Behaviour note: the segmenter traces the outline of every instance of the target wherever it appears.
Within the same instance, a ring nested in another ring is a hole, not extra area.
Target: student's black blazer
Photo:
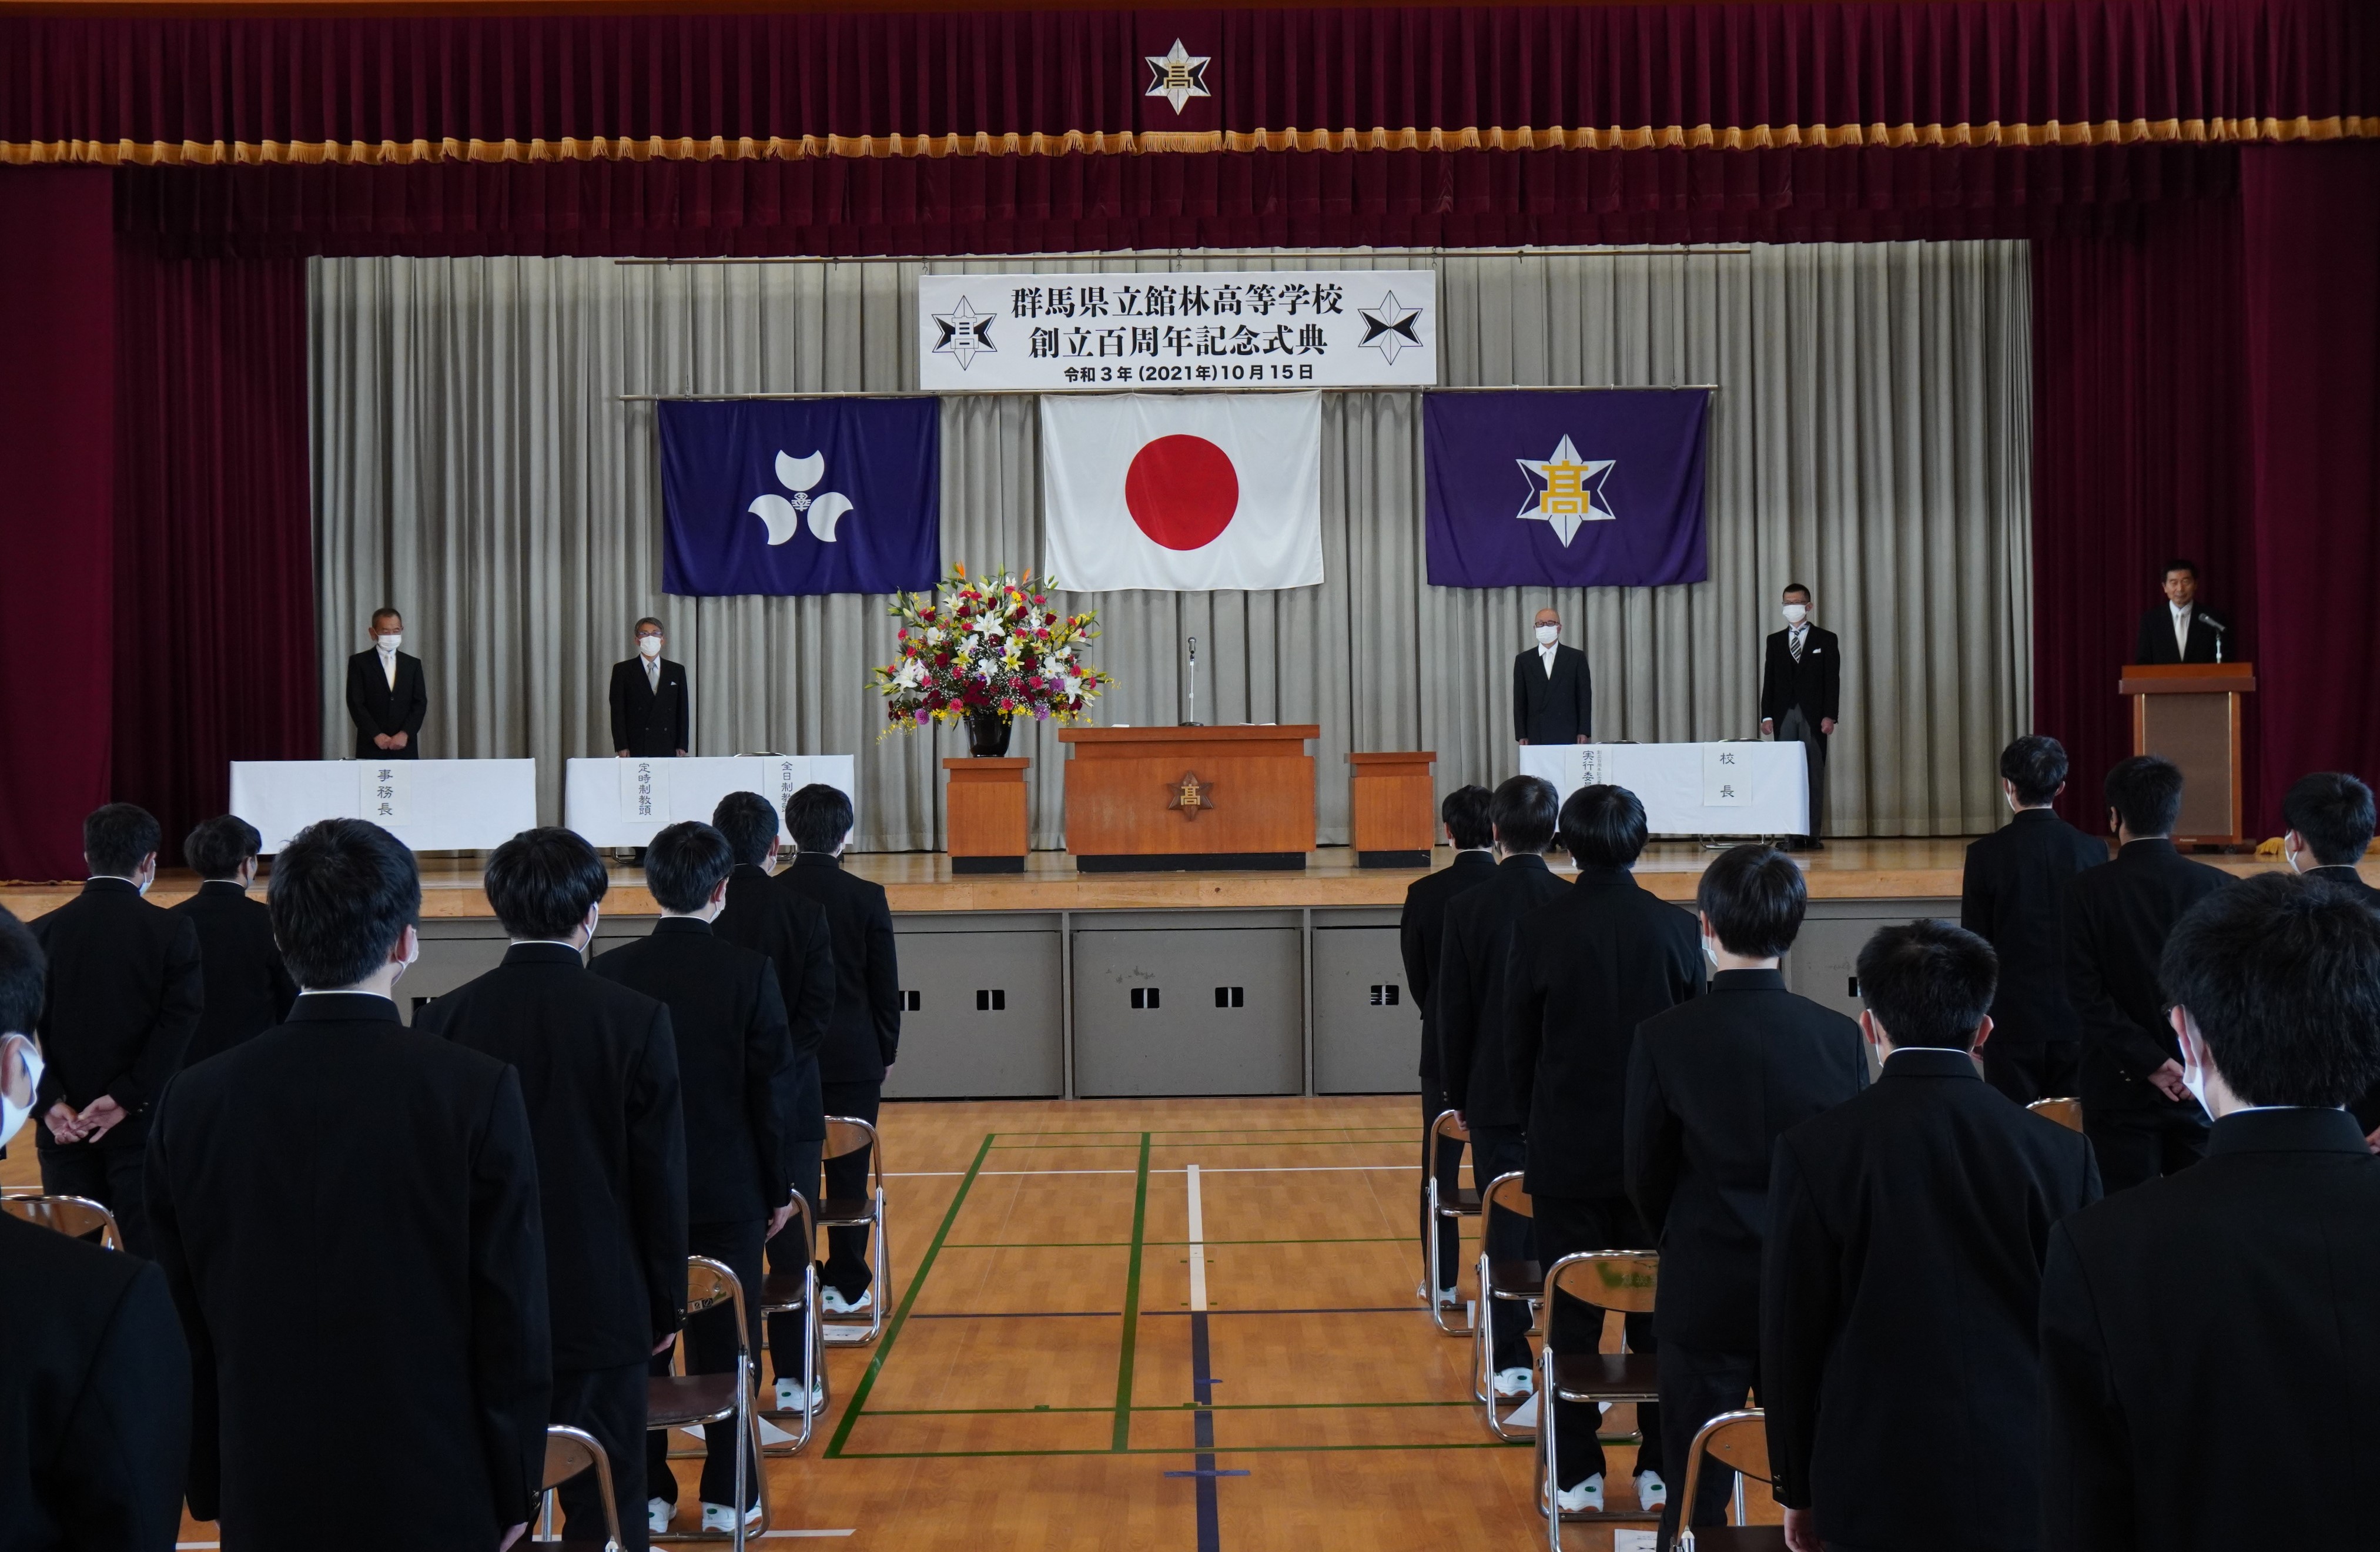
[[[1469,1124],[1520,1128],[1526,1117],[1512,1089],[1506,1049],[1509,1008],[1506,988],[1507,959],[1514,924],[1568,891],[1571,884],[1552,872],[1541,855],[1523,854],[1504,858],[1488,879],[1447,903],[1434,997],[1440,1046],[1440,1070],[1450,1108],[1463,1112]]]
[[[1970,844],[1965,855],[1961,923],[1991,943],[1998,955],[1999,977],[1990,1013],[1995,1026],[1990,1041],[2005,1047],[2030,1047],[2080,1039],[2079,1023],[2068,995],[2063,957],[2069,933],[2065,915],[2068,885],[2077,874],[2108,861],[2107,844],[2075,829],[2046,808],[2022,810],[2002,829]]]
[[[188,919],[198,932],[203,975],[204,1004],[197,1027],[184,1053],[184,1066],[205,1059],[285,1021],[298,993],[273,937],[268,907],[234,882],[212,879],[169,910]]]
[[[878,1082],[897,1058],[901,1009],[896,947],[884,888],[843,869],[839,858],[826,855],[799,855],[771,881],[781,893],[812,902],[824,912],[830,929],[837,994],[820,1054],[820,1079],[827,1084]]]
[[[2174,926],[2192,905],[2230,883],[2230,875],[2180,855],[2169,840],[2141,840],[2124,845],[2113,860],[2077,875],[2067,886],[2065,976],[2083,1042],[2082,1081],[2085,1104],[2172,1104],[2144,1082],[2145,1076],[2180,1053],[2167,1016],[2158,963]]]
[[[146,902],[129,880],[96,877],[74,899],[29,924],[47,959],[44,1002],[38,1031],[46,1063],[32,1120],[27,1123],[42,1151],[62,1146],[140,1149],[144,1145],[152,1102],[181,1064],[204,1008],[204,979],[199,932],[188,918]],[[128,1114],[98,1143],[57,1144],[40,1118],[60,1098],[79,1109],[103,1096],[113,1097]]]
[[[794,1053],[792,1139],[802,1142],[822,1141],[825,1135],[819,1057],[838,996],[831,928],[824,911],[813,899],[772,888],[771,875],[757,866],[738,866],[731,872],[724,907],[712,926],[721,940],[760,952],[775,964]]]
[[[346,702],[356,731],[354,755],[362,759],[418,758],[419,755],[419,733],[427,713],[426,682],[420,660],[409,654],[397,652],[395,680],[393,688],[381,668],[376,649],[350,655],[346,667]],[[407,734],[407,746],[397,750],[382,750],[373,744],[374,735]]]
[[[1400,920],[1399,940],[1407,990],[1422,1026],[1419,1074],[1427,1090],[1439,1087],[1438,1037],[1432,1000],[1447,903],[1493,875],[1496,865],[1492,853],[1483,850],[1458,851],[1449,867],[1427,874],[1409,884]]]

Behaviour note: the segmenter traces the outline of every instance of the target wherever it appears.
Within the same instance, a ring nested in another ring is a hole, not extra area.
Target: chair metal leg
[[[1444,1210],[1434,1176],[1426,1182],[1428,1209],[1424,1243],[1423,1280],[1426,1301],[1433,1320],[1443,1335],[1459,1338],[1473,1335],[1474,1323],[1451,1324],[1445,1309],[1438,1303],[1435,1278],[1435,1235],[1451,1223],[1458,1228],[1463,1214]],[[1482,1291],[1480,1301],[1484,1306],[1485,1295]]]
[[[1538,1376],[1537,1394],[1539,1410],[1536,1435],[1536,1451],[1542,1469],[1540,1486],[1549,1552],[1563,1552],[1560,1529],[1562,1518],[1559,1499],[1558,1445],[1550,1413],[1553,1399],[1554,1355],[1550,1341],[1542,1342],[1537,1364]]]

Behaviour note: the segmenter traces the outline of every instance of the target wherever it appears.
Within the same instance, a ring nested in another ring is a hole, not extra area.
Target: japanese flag
[[[1320,514],[1321,406],[1318,394],[1044,395],[1039,403],[1047,552],[1044,570],[1068,591],[1273,589],[1319,585],[1323,579]]]

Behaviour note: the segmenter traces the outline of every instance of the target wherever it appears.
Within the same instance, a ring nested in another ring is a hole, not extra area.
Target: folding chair
[[[1500,1441],[1529,1437],[1526,1429],[1510,1428],[1499,1414],[1493,1386],[1493,1310],[1498,1300],[1533,1305],[1543,1297],[1543,1277],[1537,1261],[1492,1261],[1484,1227],[1497,1209],[1533,1219],[1533,1205],[1520,1171],[1496,1177],[1481,1194],[1483,1232],[1476,1266],[1479,1302],[1473,1326],[1475,1365],[1475,1396],[1481,1403],[1489,1432]]]
[[[823,1158],[841,1158],[865,1146],[870,1150],[869,1194],[866,1198],[821,1198],[814,1221],[820,1233],[838,1228],[865,1228],[870,1231],[868,1253],[872,1271],[870,1308],[865,1323],[848,1319],[821,1320],[822,1340],[831,1345],[864,1345],[875,1341],[883,1329],[886,1309],[891,1300],[891,1268],[886,1220],[883,1150],[876,1126],[857,1118],[827,1117]]]
[[[765,1452],[776,1456],[794,1456],[807,1444],[814,1430],[814,1416],[808,1399],[824,1379],[815,1240],[808,1204],[797,1194],[794,1198],[796,1218],[786,1226],[789,1232],[798,1224],[805,1243],[812,1245],[813,1252],[800,1273],[771,1272],[765,1275],[759,1303],[764,1323],[778,1315],[799,1315],[804,1350],[801,1367],[804,1405],[795,1412],[765,1407],[760,1415],[782,1425],[783,1418],[799,1416],[799,1430],[789,1442],[770,1445]]]
[[[1764,1413],[1756,1408],[1721,1413],[1699,1429],[1691,1449],[1685,1473],[1681,1528],[1673,1546],[1675,1552],[1784,1552],[1788,1545],[1781,1525],[1748,1525],[1743,1481],[1746,1476],[1771,1481]],[[1738,1473],[1732,1505],[1732,1525],[1696,1529],[1682,1522],[1691,1514],[1706,1452]]]
[[[622,1545],[613,1480],[608,1458],[601,1445],[590,1434],[565,1425],[549,1425],[541,1486],[541,1498],[539,1533],[527,1544],[533,1546],[563,1545],[551,1536],[554,1516],[553,1489],[590,1469],[596,1472],[606,1536],[603,1552],[618,1552]]]
[[[2033,1102],[2027,1106],[2028,1110],[2076,1132],[2082,1131],[2082,1105],[2078,1097],[2046,1097]]]
[[[1566,1520],[1602,1523],[1655,1522],[1660,1519],[1658,1510],[1563,1514],[1558,1507],[1559,1462],[1550,1409],[1556,1401],[1603,1403],[1658,1401],[1656,1354],[1587,1352],[1556,1353],[1549,1341],[1541,1347],[1538,1366],[1541,1425],[1536,1433],[1541,1513],[1547,1518],[1549,1552],[1561,1552],[1560,1525]],[[1651,1251],[1595,1251],[1565,1255],[1545,1273],[1544,1297],[1548,1303],[1563,1293],[1603,1310],[1633,1315],[1653,1311],[1658,1281],[1658,1255]]]
[[[1438,1302],[1436,1240],[1442,1224],[1452,1224],[1460,1234],[1460,1219],[1480,1216],[1480,1194],[1475,1188],[1458,1187],[1451,1200],[1443,1198],[1433,1168],[1440,1142],[1470,1144],[1470,1136],[1457,1111],[1449,1109],[1438,1115],[1426,1131],[1423,1145],[1425,1205],[1424,1228],[1421,1238],[1422,1295],[1440,1333],[1456,1338],[1474,1335],[1475,1320],[1450,1325],[1446,1309]]]
[[[123,1243],[119,1227],[109,1209],[96,1202],[79,1196],[34,1194],[0,1197],[0,1210],[34,1225],[48,1228],[74,1238],[85,1238],[96,1234],[103,1248],[122,1251]]]
[[[654,1542],[730,1541],[742,1552],[747,1537],[744,1503],[760,1456],[757,1411],[753,1397],[754,1367],[744,1291],[733,1271],[720,1261],[699,1255],[688,1257],[688,1316],[727,1302],[731,1305],[737,1340],[737,1361],[734,1371],[713,1375],[653,1376],[649,1379],[648,1430],[668,1430],[734,1420],[747,1448],[738,1450],[735,1467],[735,1524],[732,1533],[676,1533],[653,1535]],[[759,1483],[759,1532],[769,1529],[770,1510],[764,1473]]]

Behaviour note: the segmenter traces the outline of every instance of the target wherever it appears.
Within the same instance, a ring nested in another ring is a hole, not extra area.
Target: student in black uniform
[[[1426,1130],[1448,1106],[1439,1061],[1433,995],[1447,903],[1483,880],[1495,871],[1489,792],[1476,785],[1465,785],[1449,794],[1440,806],[1440,823],[1456,854],[1449,867],[1425,875],[1409,885],[1400,920],[1400,948],[1409,993],[1422,1027],[1419,1069],[1423,1123]],[[1422,1297],[1434,1297],[1446,1308],[1459,1304],[1460,1226],[1449,1219],[1437,1233],[1435,1289],[1424,1288]],[[1458,1188],[1462,1144],[1444,1141],[1421,1163],[1425,1173],[1436,1175],[1442,1200],[1450,1200]],[[1427,1191],[1422,1192],[1420,1210],[1427,1216]]]
[[[184,1054],[184,1066],[208,1058],[285,1020],[298,993],[273,936],[268,907],[249,895],[258,873],[261,837],[253,826],[233,815],[202,821],[185,837],[184,858],[203,880],[196,892],[169,909],[189,920],[198,931],[203,972],[204,1005],[197,1028]]]
[[[2380,891],[2364,880],[2357,866],[2369,848],[2375,831],[2374,799],[2369,787],[2351,774],[2330,772],[2307,775],[2293,784],[2283,802],[2284,855],[2293,868],[2306,879],[2337,886],[2371,907],[2380,908]],[[2375,1151],[2380,1151],[2380,1082],[2350,1107]]]

